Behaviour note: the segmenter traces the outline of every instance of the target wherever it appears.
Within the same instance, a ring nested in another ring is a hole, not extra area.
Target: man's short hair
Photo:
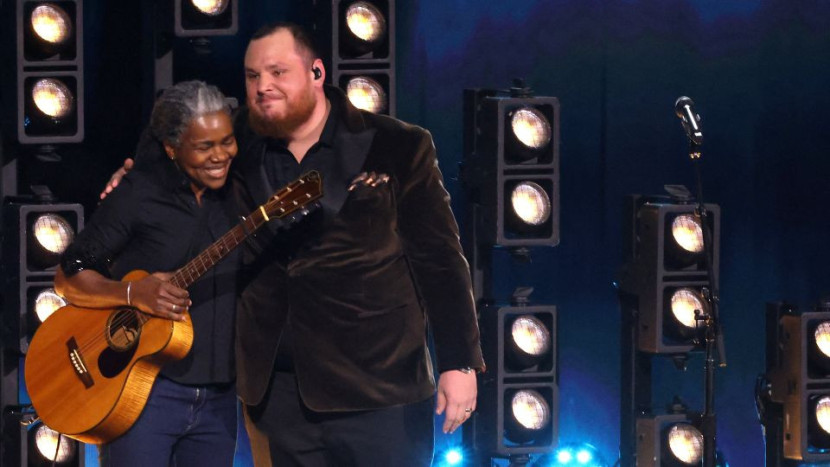
[[[304,28],[297,24],[289,22],[280,21],[267,24],[259,28],[251,37],[251,41],[263,38],[271,35],[281,30],[285,30],[291,33],[294,39],[299,53],[307,56],[309,63],[320,57],[314,40],[310,34]]]

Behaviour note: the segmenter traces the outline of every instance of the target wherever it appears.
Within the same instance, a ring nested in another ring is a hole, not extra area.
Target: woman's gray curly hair
[[[182,135],[193,120],[204,115],[219,111],[224,111],[230,115],[231,111],[225,100],[225,96],[216,87],[197,80],[191,80],[178,83],[164,90],[155,102],[150,119],[150,130],[156,139],[175,148],[179,147]]]

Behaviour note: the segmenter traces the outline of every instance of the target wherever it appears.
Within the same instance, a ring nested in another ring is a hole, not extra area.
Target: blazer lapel
[[[324,193],[321,203],[326,210],[338,214],[349,194],[348,187],[352,180],[361,172],[373,143],[376,131],[373,127],[359,132],[340,131],[335,138],[334,148],[337,148],[336,159],[333,172],[330,176],[323,179]]]

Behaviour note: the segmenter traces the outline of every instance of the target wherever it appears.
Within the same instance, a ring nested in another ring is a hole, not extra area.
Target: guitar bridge
[[[74,337],[72,337],[67,341],[68,355],[71,364],[76,374],[87,389],[94,385],[94,382],[88,370],[82,355],[79,350],[77,343]]]

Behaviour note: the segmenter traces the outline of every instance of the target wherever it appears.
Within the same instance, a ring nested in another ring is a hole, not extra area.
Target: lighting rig
[[[491,458],[509,458],[511,465],[526,465],[531,455],[551,452],[556,448],[558,432],[557,310],[553,305],[534,305],[529,298],[533,287],[516,287],[508,305],[498,305],[492,297],[492,252],[494,248],[505,248],[522,258],[528,258],[533,247],[558,245],[559,240],[559,103],[556,97],[537,97],[520,81],[507,92],[477,89],[464,91],[465,150],[462,171],[462,180],[471,205],[462,238],[473,276],[474,292],[478,308],[482,348],[490,369],[479,377],[479,397],[473,419],[464,426],[464,439],[479,464],[489,465]]]

